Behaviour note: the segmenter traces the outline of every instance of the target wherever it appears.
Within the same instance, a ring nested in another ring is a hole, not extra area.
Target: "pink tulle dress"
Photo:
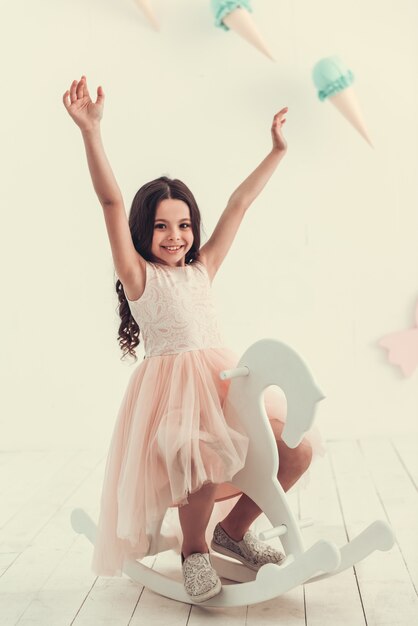
[[[179,544],[172,548],[180,553],[182,537],[177,508],[188,503],[188,494],[195,492],[208,482],[217,483],[216,503],[207,531],[208,544],[214,527],[236,503],[241,492],[228,481],[244,466],[249,441],[240,424],[227,422],[222,411],[230,382],[219,379],[219,371],[236,367],[240,357],[227,348],[221,334],[211,290],[211,283],[205,264],[197,261],[183,267],[174,267],[146,262],[146,288],[138,300],[128,302],[132,315],[139,325],[146,355],[132,373],[119,410],[108,453],[101,498],[101,507],[91,571],[102,576],[121,576],[123,560],[127,556],[139,559],[150,553],[158,553],[161,532],[176,536]],[[266,388],[264,397],[268,418],[285,421],[286,401],[277,386]],[[315,436],[310,438],[314,452],[323,452],[320,439]]]

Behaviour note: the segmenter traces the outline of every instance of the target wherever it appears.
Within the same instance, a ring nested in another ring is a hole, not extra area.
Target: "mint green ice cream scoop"
[[[352,72],[341,60],[338,56],[331,56],[320,60],[315,65],[312,72],[314,84],[318,90],[318,96],[321,101],[349,87],[354,82],[354,76]]]

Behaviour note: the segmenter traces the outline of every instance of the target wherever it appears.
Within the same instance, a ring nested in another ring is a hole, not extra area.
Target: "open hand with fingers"
[[[104,102],[104,93],[101,85],[97,89],[97,98],[95,103],[91,100],[88,89],[86,77],[84,74],[79,81],[74,80],[71,85],[70,90],[65,92],[63,96],[63,102],[69,114],[82,131],[89,130],[100,123],[103,114]]]
[[[288,107],[285,107],[275,114],[271,130],[273,143],[273,149],[281,152],[285,152],[287,148],[287,143],[282,133],[282,126],[286,121],[285,116],[288,111]]]

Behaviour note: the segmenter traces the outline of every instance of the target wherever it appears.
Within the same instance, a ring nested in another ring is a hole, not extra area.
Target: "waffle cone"
[[[372,148],[373,146],[366,128],[356,95],[352,87],[350,86],[330,97],[328,99],[361,135],[369,144]]]
[[[151,25],[156,31],[160,30],[160,26],[149,0],[135,0],[136,3],[142,11],[147,19]]]
[[[242,8],[237,8],[223,18],[223,21],[226,26],[237,33],[273,61],[275,60],[266,45],[253,20],[248,11]]]

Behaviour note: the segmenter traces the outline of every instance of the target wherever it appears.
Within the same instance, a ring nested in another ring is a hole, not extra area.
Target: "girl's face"
[[[160,202],[157,207],[155,216],[153,237],[151,251],[154,257],[172,266],[184,266],[186,254],[192,246],[194,237],[193,236],[192,226],[189,207],[184,201],[176,199],[165,199]],[[170,252],[169,248],[178,248]]]

